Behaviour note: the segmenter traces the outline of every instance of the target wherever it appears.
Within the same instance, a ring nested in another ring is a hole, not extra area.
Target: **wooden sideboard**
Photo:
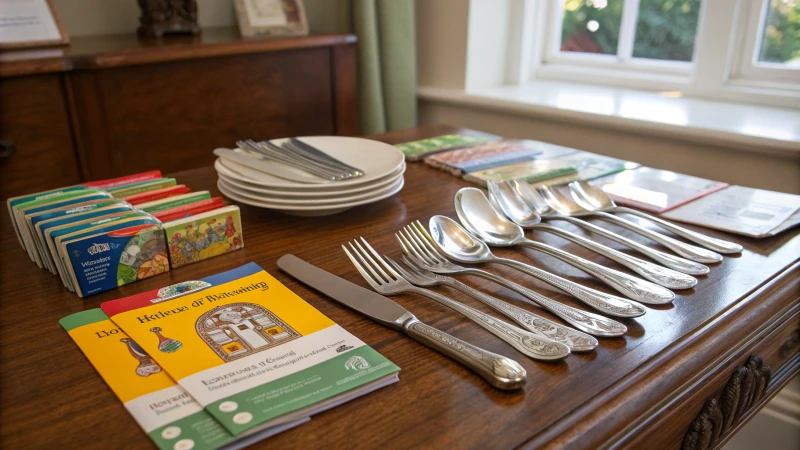
[[[1,199],[86,180],[99,179],[159,168],[164,174],[212,164],[214,147],[233,147],[236,140],[246,138],[263,139],[314,134],[356,135],[358,126],[355,36],[349,35],[318,35],[288,38],[242,39],[235,29],[206,29],[201,36],[142,40],[132,35],[74,38],[70,47],[0,53],[0,156]]]
[[[742,244],[746,250],[713,266],[694,289],[678,291],[674,304],[651,306],[643,317],[622,320],[629,327],[626,336],[601,339],[597,351],[572,354],[562,362],[536,362],[450,309],[416,295],[391,296],[420,319],[470,343],[519,361],[529,374],[525,388],[515,392],[499,391],[458,363],[307,288],[276,268],[276,259],[289,252],[361,286],[367,286],[339,246],[362,235],[381,253],[397,256],[401,252],[393,234],[412,221],[440,214],[455,217],[453,198],[458,189],[471,184],[421,163],[408,163],[404,190],[390,198],[328,217],[293,217],[241,204],[246,246],[239,250],[83,299],[65,290],[58,279],[30,262],[11,231],[0,237],[0,448],[152,448],[148,439],[57,322],[66,315],[100,306],[102,302],[144,292],[183,281],[199,279],[255,261],[306,301],[402,368],[399,382],[313,417],[310,422],[252,446],[253,450],[281,448],[416,449],[671,449],[694,450],[719,449],[800,370],[800,230],[790,230],[772,238],[752,239],[697,227],[690,228]],[[607,287],[557,260],[525,249],[493,249],[498,255],[534,264],[592,288],[609,292]],[[509,268],[488,263],[484,268],[574,307],[589,309],[567,295]],[[370,136],[389,143],[399,143],[467,130],[436,126]],[[626,268],[554,235],[536,233],[535,239],[623,272]],[[458,278],[472,286],[556,321],[553,315],[520,302],[521,296],[489,282],[468,276]],[[206,166],[173,174],[194,190],[209,189],[217,195],[215,170]],[[447,287],[433,289],[495,316],[493,310]],[[558,223],[558,227],[592,238],[598,238],[570,224]],[[647,243],[643,238],[623,229],[611,227],[631,239]],[[10,227],[9,217],[1,214],[0,227]],[[618,244],[600,239],[619,250]]]

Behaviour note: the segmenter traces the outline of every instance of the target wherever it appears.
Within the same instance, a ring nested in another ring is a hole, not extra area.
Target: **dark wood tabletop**
[[[392,198],[327,217],[294,217],[242,205],[245,248],[82,300],[64,289],[58,278],[36,267],[19,246],[6,213],[2,214],[0,253],[0,448],[152,448],[152,444],[57,322],[61,317],[99,306],[102,302],[225,271],[255,261],[319,310],[401,367],[400,382],[313,417],[311,422],[253,446],[259,448],[453,448],[573,447],[680,448],[693,422],[710,398],[719,397],[735,370],[756,354],[773,372],[763,396],[751,396],[747,408],[709,442],[716,449],[800,368],[798,341],[800,337],[800,238],[796,231],[758,240],[707,230],[702,232],[743,244],[745,251],[712,267],[693,290],[678,291],[674,304],[650,308],[641,318],[623,320],[630,330],[624,337],[602,339],[597,351],[572,355],[558,363],[535,362],[465,318],[421,296],[401,295],[392,298],[424,321],[466,341],[519,361],[529,373],[525,390],[508,393],[494,388],[464,367],[397,332],[369,320],[300,285],[276,267],[277,258],[289,252],[360,285],[366,286],[339,246],[362,235],[379,251],[395,256],[401,252],[392,234],[415,219],[425,223],[432,214],[455,216],[453,198],[457,190],[470,184],[420,163],[408,163],[405,188]],[[532,250],[500,249],[496,254],[528,262],[594,288],[611,292],[579,271]],[[538,281],[501,266],[490,265],[485,268],[573,306],[586,308]],[[171,174],[194,190],[209,189],[216,192],[216,175],[212,167]],[[452,127],[434,126],[374,136],[392,144],[456,131]],[[459,277],[469,285],[552,319],[551,315],[520,302],[520,297],[508,290],[471,277]],[[626,269],[552,235],[535,234],[534,238],[619,270]],[[485,306],[447,288],[434,289],[493,315]],[[621,247],[562,222],[553,224],[616,248]],[[630,238],[647,243],[636,235],[614,228]]]

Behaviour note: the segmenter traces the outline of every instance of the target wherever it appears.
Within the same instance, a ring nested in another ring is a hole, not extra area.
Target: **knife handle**
[[[512,390],[522,388],[526,380],[526,371],[520,364],[509,358],[493,353],[470,344],[426,324],[416,319],[411,319],[403,325],[406,334],[421,343],[461,363],[475,372],[496,388],[507,390]]]

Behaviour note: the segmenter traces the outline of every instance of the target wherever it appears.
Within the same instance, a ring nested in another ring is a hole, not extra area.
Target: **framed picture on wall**
[[[234,0],[240,31],[243,37],[294,35],[303,35],[308,34],[308,25],[304,6],[302,0]]]
[[[42,47],[69,44],[69,39],[50,0],[0,0],[0,49]]]

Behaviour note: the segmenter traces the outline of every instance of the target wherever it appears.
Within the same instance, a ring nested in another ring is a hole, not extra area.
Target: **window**
[[[534,36],[533,78],[585,82],[664,91],[678,91],[683,94],[797,107],[800,103],[800,0],[537,0],[533,10],[538,19],[531,22],[539,31],[528,34]]]

